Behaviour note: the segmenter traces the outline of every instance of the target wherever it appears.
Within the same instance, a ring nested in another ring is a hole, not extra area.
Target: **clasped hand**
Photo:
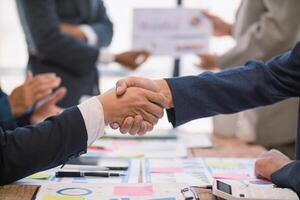
[[[114,130],[120,128],[120,132],[124,134],[126,133],[142,135],[152,130],[154,125],[157,124],[158,120],[163,117],[163,109],[172,107],[171,95],[170,95],[168,86],[164,80],[156,81],[142,78],[130,77],[119,81],[117,83],[116,89],[112,89],[98,97],[103,107],[105,123],[110,125]]]

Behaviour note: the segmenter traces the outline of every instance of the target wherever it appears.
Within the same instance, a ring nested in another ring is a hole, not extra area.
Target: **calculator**
[[[229,200],[299,200],[298,196],[293,190],[285,188],[277,188],[273,183],[268,184],[264,184],[261,182],[252,183],[248,181],[232,180],[215,180],[213,186],[213,194],[218,197]]]

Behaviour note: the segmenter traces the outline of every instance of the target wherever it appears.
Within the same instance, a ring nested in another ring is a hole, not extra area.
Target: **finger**
[[[135,116],[133,125],[132,126],[130,130],[129,131],[130,134],[132,135],[136,135],[139,131],[141,128],[143,120],[143,117],[139,115]]]
[[[128,86],[127,85],[127,81],[125,79],[117,81],[116,86],[116,95],[119,96],[123,95],[126,91]]]
[[[144,90],[147,99],[152,102],[163,107],[163,108],[167,108],[169,105],[167,98],[163,95],[159,93],[145,90],[145,92]]]
[[[25,83],[25,84],[29,84],[33,79],[33,75],[31,71],[28,71],[26,76]]]
[[[30,90],[31,89],[34,96],[39,94],[40,93],[44,93],[46,91],[51,91],[58,86],[59,86],[60,82],[60,79],[56,80],[58,81],[53,82],[51,81],[47,83],[40,83],[42,84],[35,83],[35,84],[30,86]]]
[[[121,127],[119,125],[118,123],[112,123],[111,122],[110,127],[115,130]]]
[[[31,85],[31,87],[35,88],[38,87],[45,85],[50,85],[54,88],[59,86],[61,82],[61,78],[57,77],[53,77],[49,76],[45,77],[46,76],[39,76],[41,77],[36,77],[32,80]]]
[[[48,101],[48,103],[55,104],[59,101],[66,95],[67,91],[68,90],[64,87],[60,87],[62,88],[57,89],[50,97]]]
[[[147,132],[149,132],[153,130],[154,126],[148,122],[146,122],[147,128]]]
[[[63,88],[60,88],[53,93],[53,94],[48,97],[50,98],[45,99],[44,105],[50,106],[48,105],[54,105],[59,101],[66,95],[66,90],[67,92],[66,88],[62,87]]]
[[[160,119],[161,118],[163,117],[163,108],[158,105],[154,103],[149,102],[145,104],[143,109],[144,109],[149,113],[150,113],[155,116],[155,117]]]
[[[158,85],[152,80],[143,78],[135,77],[129,77],[125,79],[123,79],[118,81],[116,85],[116,91],[118,96],[121,95],[123,95],[126,91],[127,88],[132,87],[137,87],[142,88],[146,90],[149,90],[155,92],[159,92],[160,89]]]
[[[146,134],[146,133],[150,128],[150,126],[153,126],[151,124],[145,121],[144,122],[143,120],[142,125],[140,129],[137,134],[141,136]]]
[[[213,15],[207,10],[203,10],[202,13],[203,15],[211,20],[214,20],[214,15]]]
[[[122,124],[121,128],[120,126],[120,131],[123,135],[124,134],[128,133],[132,126],[134,121],[134,118],[132,117],[127,117]]]
[[[149,111],[142,111],[142,116],[144,120],[154,125],[158,123],[159,118],[153,115],[154,114],[147,112]]]
[[[45,90],[45,91],[35,94],[33,94],[33,100],[35,104],[36,102],[41,100],[49,96],[52,92],[52,90]]]

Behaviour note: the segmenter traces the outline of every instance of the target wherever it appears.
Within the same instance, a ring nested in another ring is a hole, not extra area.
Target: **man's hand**
[[[231,35],[231,30],[232,26],[231,24],[226,22],[219,17],[211,14],[212,13],[206,12],[208,11],[203,11],[203,14],[209,19],[210,19],[213,25],[214,29],[214,36],[218,36],[216,37],[222,36]]]
[[[56,103],[62,99],[66,94],[66,88],[62,87],[62,88],[57,89],[42,105],[35,110],[34,111],[30,119],[30,123],[34,125],[35,124],[37,124],[43,121],[49,117],[59,114],[64,110],[56,105]]]
[[[137,69],[137,68],[145,62],[146,62],[150,54],[148,51],[127,51],[129,52],[120,53],[122,54],[117,54],[115,57],[115,62],[116,62],[120,64],[126,68],[133,70]]]
[[[131,87],[126,90],[126,94],[119,96],[116,95],[115,89],[112,89],[102,95],[98,96],[99,101],[101,102],[103,106],[105,123],[107,124],[115,122],[115,123],[122,124],[123,121],[127,121],[130,123],[134,123],[135,119],[139,126],[135,126],[136,132],[144,131],[146,129],[151,129],[151,127],[157,123],[159,118],[163,117],[163,107],[165,107],[167,103],[166,98],[162,94],[139,88],[135,87]],[[144,122],[142,126],[143,119],[145,123]],[[128,118],[125,120],[123,119]]]
[[[85,40],[87,39],[83,31],[81,30],[79,25],[70,24],[66,23],[60,23],[60,31],[70,36],[78,39],[83,41],[87,41]]]
[[[280,152],[276,150],[271,150],[267,152],[260,155],[255,164],[255,175],[259,177],[265,178],[269,180],[272,174],[291,162],[293,161],[289,159],[289,158]]]
[[[40,100],[46,97],[52,93],[52,90],[60,85],[61,79],[54,74],[50,73],[38,75],[34,77],[32,76],[31,72],[29,72],[24,83],[20,86],[14,89],[10,95],[8,96],[8,100],[14,117],[17,117],[25,113],[27,109]]]
[[[201,54],[203,55],[199,55],[200,60],[200,64],[196,66],[199,68],[205,70],[210,70],[217,69],[219,67],[217,63],[217,55],[213,54]]]
[[[173,103],[172,96],[170,89],[166,81],[164,80],[158,80],[154,81],[149,79],[134,77],[128,77],[130,78],[123,79],[118,81],[116,87],[116,94],[119,96],[126,94],[128,88],[132,87],[136,87],[141,88],[152,91],[153,92],[157,92],[164,96],[166,99],[166,104],[163,108],[169,108],[173,107]],[[136,116],[135,118],[131,117],[124,120],[123,123],[115,123],[115,122],[110,124],[111,128],[116,129],[120,128],[121,133],[129,133],[134,135],[137,134],[142,135],[149,131],[153,130],[153,126],[148,126],[144,125],[145,121],[140,122],[141,120],[141,116]],[[141,129],[145,127],[149,128],[147,129]],[[136,131],[139,130],[140,128],[140,131]]]
[[[170,89],[166,81],[164,80],[154,80],[138,77],[127,77],[129,78],[122,79],[116,82],[116,93],[119,97],[120,96],[125,94],[127,89],[131,87],[135,87],[142,88],[149,91],[161,93],[167,100],[167,104],[165,108],[169,108],[173,107],[173,103],[172,96]]]

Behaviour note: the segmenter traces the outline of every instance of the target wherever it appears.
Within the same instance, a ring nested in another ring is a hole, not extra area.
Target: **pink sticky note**
[[[152,185],[138,185],[126,186],[118,185],[114,187],[114,195],[117,196],[148,196],[153,195],[153,189]]]
[[[213,178],[218,179],[227,179],[236,180],[240,180],[249,179],[249,177],[247,175],[243,174],[236,174],[232,173],[234,174],[223,173],[225,174],[221,173],[214,173],[213,176]]]
[[[184,169],[183,171],[183,168],[177,167],[154,167],[153,169],[152,167],[150,171],[153,173],[183,173]]]

